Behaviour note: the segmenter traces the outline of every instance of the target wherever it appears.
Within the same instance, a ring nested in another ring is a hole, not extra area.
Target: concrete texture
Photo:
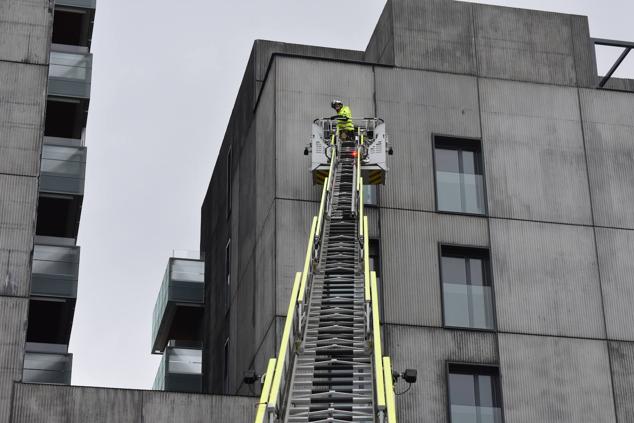
[[[303,270],[312,220],[318,211],[319,203],[283,200],[278,199],[275,206],[276,218],[276,243],[275,247],[276,267],[276,316],[285,316],[287,311],[295,274]]]
[[[439,243],[484,247],[488,247],[488,231],[486,220],[482,218],[446,215],[399,210],[380,209],[381,229],[382,294],[385,314],[383,322],[387,324],[398,324],[424,326],[442,326],[441,287],[439,276]]]
[[[480,128],[477,87],[475,78],[462,76],[412,70],[381,68],[375,67],[377,115],[385,119],[387,131],[394,149],[394,155],[389,157],[388,164],[390,170],[386,179],[385,187],[381,188],[381,206],[420,210],[435,210],[433,157],[432,152],[432,135],[437,134],[476,138],[480,138]]]
[[[402,371],[408,368],[417,368],[419,377],[408,393],[397,397],[398,420],[404,422],[414,422],[427,421],[441,423],[448,422],[447,407],[447,377],[446,368],[447,362],[454,362],[476,364],[491,364],[496,365],[498,361],[496,339],[496,335],[491,333],[460,331],[448,331],[440,329],[387,325],[383,326],[385,353],[392,357],[394,370]],[[397,387],[398,393],[407,387],[402,381]]]
[[[476,74],[476,68],[472,11],[472,5],[467,3],[439,0],[394,0],[392,4],[393,12],[395,65],[399,67],[412,68],[466,74]]]
[[[634,139],[634,98],[631,94],[596,90],[580,90],[580,100],[586,148],[595,225],[634,229],[634,143],[630,140]]]
[[[31,256],[33,247],[33,238],[35,230],[37,195],[37,178],[14,176],[0,174],[0,193],[12,193],[0,202],[0,295],[28,296],[30,291]]]
[[[56,423],[79,423],[92,422],[96,423],[151,422],[156,423],[221,421],[228,422],[250,421],[256,416],[252,398],[244,397],[229,397],[171,393],[149,391],[44,385],[16,384],[11,423],[35,423],[39,422]]]
[[[614,406],[611,387],[607,342],[602,341],[505,334],[499,334],[500,371],[505,415],[505,421],[511,423],[567,423],[590,422],[615,423]]]
[[[547,335],[604,338],[605,334],[598,269],[592,228],[518,221],[490,219],[492,265],[498,321],[498,330],[503,331]]]
[[[634,403],[631,398],[634,398],[634,343],[626,342],[608,342],[608,346],[611,362],[612,378],[614,390],[614,397],[616,409],[617,421],[620,423],[634,423]]]
[[[582,132],[576,89],[526,83],[481,79],[479,83],[482,119],[483,145],[489,209],[490,216],[578,224],[591,224],[592,220]]]
[[[5,0],[0,3],[0,15],[2,19],[0,23],[0,60],[37,64],[48,64],[48,59],[50,34],[52,29],[52,7],[48,0]]]
[[[46,91],[47,67],[0,61],[0,158],[0,173],[33,176],[37,176],[40,168],[40,159],[46,101],[45,95]]]
[[[9,423],[9,413],[12,395],[13,382],[21,380],[22,372],[24,349],[24,344],[26,337],[28,300],[22,298],[0,297],[0,423]]]
[[[309,172],[310,162],[303,154],[303,149],[310,139],[312,122],[315,118],[332,116],[335,112],[329,107],[333,98],[338,98],[351,107],[353,118],[360,118],[374,115],[374,74],[371,66],[295,58],[277,57],[276,65],[276,197],[319,201],[321,190],[317,187],[313,188]]]
[[[607,339],[634,341],[634,313],[632,313],[632,300],[634,296],[634,285],[631,278],[634,273],[634,231],[618,230],[614,229],[596,228],[596,239],[606,322]]]
[[[374,30],[364,54],[364,60],[373,63],[379,63],[387,65],[394,65],[394,42],[393,19],[393,2],[388,0],[380,16],[377,24]]]
[[[561,85],[576,85],[576,79],[574,55],[569,15],[554,13],[494,6],[474,5],[474,14],[476,41],[475,49],[477,56],[478,74],[483,77],[538,82]]]

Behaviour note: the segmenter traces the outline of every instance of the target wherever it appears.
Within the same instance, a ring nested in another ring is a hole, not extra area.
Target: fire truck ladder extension
[[[302,422],[365,422],[396,423],[392,371],[389,357],[383,357],[378,306],[378,293],[375,273],[370,271],[369,256],[368,221],[363,209],[363,181],[361,173],[360,147],[351,141],[333,146],[329,171],[324,183],[318,215],[313,218],[303,271],[295,275],[287,316],[278,357],[269,361],[255,423]]]

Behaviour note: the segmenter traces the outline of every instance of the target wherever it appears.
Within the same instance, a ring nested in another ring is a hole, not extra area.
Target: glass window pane
[[[459,405],[474,406],[476,405],[475,386],[474,376],[469,374],[450,373],[449,377],[450,399],[451,405]]]
[[[463,210],[461,195],[461,177],[459,173],[436,171],[438,210],[447,211],[462,212]]]
[[[461,284],[451,284],[443,283],[444,314],[446,326],[459,327],[470,327],[469,298],[468,294],[469,286]]]
[[[478,395],[479,393],[478,404],[479,406],[492,407],[494,404],[493,396],[494,394],[493,392],[492,377],[488,375],[478,375],[477,377]]]
[[[442,149],[438,148],[435,152],[436,164],[436,170],[444,172],[459,173],[459,154],[458,150],[454,150]]]
[[[364,205],[374,206],[378,204],[378,190],[377,185],[363,185],[363,199]]]
[[[463,173],[468,174],[476,174],[476,154],[472,151],[467,151],[463,150],[461,152],[463,164]]]
[[[464,204],[462,204],[462,211],[468,213],[485,214],[484,195],[483,175],[463,174],[461,177],[461,181],[464,191]]]
[[[459,257],[445,257],[443,256],[441,260],[442,266],[442,275],[443,283],[466,284],[467,282],[466,269],[465,258]]]
[[[471,285],[483,285],[483,262],[481,259],[473,258],[469,258],[470,280]]]
[[[492,291],[490,286],[472,286],[468,286],[469,317],[468,326],[473,328],[484,329],[495,329],[493,314]]]

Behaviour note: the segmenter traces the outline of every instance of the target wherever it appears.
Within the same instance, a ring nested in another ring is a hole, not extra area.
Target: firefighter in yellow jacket
[[[354,139],[354,125],[352,121],[352,116],[350,108],[348,106],[344,106],[342,101],[338,100],[333,100],[331,103],[331,107],[336,110],[338,116],[334,116],[338,121],[337,126],[337,130],[341,139],[344,140],[350,140]]]

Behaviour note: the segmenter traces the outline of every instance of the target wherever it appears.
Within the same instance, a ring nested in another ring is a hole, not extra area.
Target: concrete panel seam
[[[601,297],[601,307],[605,333],[607,338],[609,337],[608,333],[604,294],[603,289],[603,281],[601,275],[601,269],[600,260],[597,242],[597,237],[594,214],[592,191],[590,184],[590,172],[586,144],[585,126],[583,123],[583,116],[580,91],[578,87],[576,91],[579,108],[579,116],[581,127],[582,142],[586,169],[588,192],[590,202],[591,220],[593,227],[593,235],[594,249],[597,266],[597,270],[599,282],[599,290]],[[614,372],[611,354],[608,348],[608,363],[610,371],[610,381],[612,392],[612,400],[614,409],[615,417],[618,423],[618,412],[616,400],[616,394],[613,376]]]
[[[470,214],[464,213],[455,213],[424,209],[416,209],[396,207],[380,206],[374,207],[378,209],[402,211],[452,216],[457,216],[470,217],[482,219],[494,219],[498,220],[511,221],[548,224],[568,226],[594,228],[619,230],[628,231],[634,231],[634,228],[619,227],[613,226],[574,223],[553,221],[515,218],[503,216]],[[308,201],[306,200],[292,199],[291,201]]]

